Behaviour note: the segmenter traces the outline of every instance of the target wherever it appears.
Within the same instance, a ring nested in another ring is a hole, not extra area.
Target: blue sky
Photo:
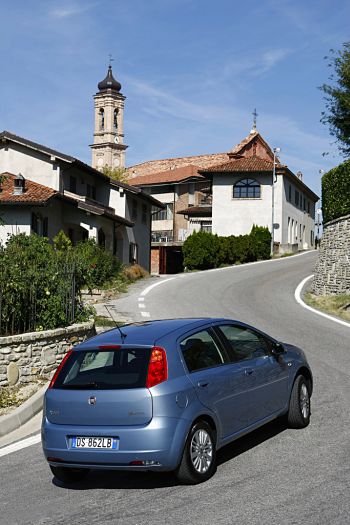
[[[91,162],[90,144],[93,136],[93,95],[106,73],[109,53],[114,56],[113,73],[122,85],[122,92],[127,97],[124,123],[128,165],[156,158],[228,151],[250,132],[253,109],[258,108],[258,129],[271,146],[281,147],[280,159],[295,172],[301,170],[308,185],[319,194],[320,169],[327,170],[341,161],[326,127],[319,122],[324,105],[318,86],[327,81],[330,71],[324,58],[331,48],[338,49],[349,39],[350,3],[346,0],[327,1],[275,0],[240,2],[229,0],[68,0],[61,1],[38,0],[0,0],[1,12],[0,127],[77,157],[86,162]]]

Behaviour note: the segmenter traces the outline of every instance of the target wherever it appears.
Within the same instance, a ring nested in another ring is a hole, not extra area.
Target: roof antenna
[[[121,329],[116,321],[113,317],[113,315],[107,305],[105,305],[105,307],[108,313],[112,320],[113,321],[115,322],[115,325],[119,332],[121,336],[122,342],[123,344],[124,342],[124,341],[127,336]]]

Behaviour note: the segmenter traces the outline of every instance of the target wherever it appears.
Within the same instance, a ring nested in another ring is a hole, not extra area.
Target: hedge
[[[251,262],[261,259],[270,259],[271,234],[267,228],[254,225],[249,235],[221,237],[215,234],[203,231],[195,232],[187,238],[183,245],[184,267],[190,270],[196,269],[203,270],[218,267],[222,265]]]
[[[326,173],[322,178],[322,203],[323,221],[325,223],[343,216],[350,214],[350,160],[348,160]]]

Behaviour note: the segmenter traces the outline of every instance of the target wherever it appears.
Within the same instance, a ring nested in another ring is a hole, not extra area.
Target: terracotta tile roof
[[[182,210],[177,211],[176,213],[178,214],[191,216],[196,217],[211,217],[212,215],[212,206],[210,205],[205,205],[201,206],[192,206]]]
[[[206,168],[221,162],[225,162],[228,158],[228,153],[224,153],[204,154],[200,155],[152,160],[132,166],[127,168],[127,174],[130,178],[128,181],[129,184],[135,177],[150,175],[154,173],[158,173],[169,170],[177,169],[185,166],[192,165],[197,166],[197,168]]]
[[[219,172],[223,173],[230,172],[271,172],[273,169],[273,162],[261,158],[256,156],[249,157],[239,157],[233,158],[228,162],[214,166],[210,168],[204,170],[200,170],[200,173],[206,174],[207,173],[215,173]],[[276,167],[279,168],[283,167],[277,162]]]
[[[250,143],[253,139],[259,135],[260,134],[256,131],[253,133],[251,133],[246,137],[238,144],[232,148],[228,154],[230,155],[234,155],[240,153],[242,149]]]
[[[1,184],[0,199],[0,204],[26,204],[30,205],[37,204],[42,205],[47,203],[53,196],[58,195],[58,192],[50,188],[29,180],[25,179],[25,190],[23,194],[19,195],[13,195],[15,174],[4,173],[0,176],[4,177]]]
[[[129,184],[136,186],[141,185],[148,185],[166,183],[179,182],[187,180],[192,178],[199,179],[204,179],[204,177],[198,173],[199,166],[190,165],[186,165],[188,166],[181,167],[177,169],[169,170],[142,176],[136,177],[129,180]]]

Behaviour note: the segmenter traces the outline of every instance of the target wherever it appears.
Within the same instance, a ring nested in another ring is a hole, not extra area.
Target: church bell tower
[[[111,64],[109,65],[107,75],[98,85],[98,91],[94,96],[95,125],[94,128],[94,140],[91,146],[92,152],[92,167],[101,171],[106,165],[112,169],[125,167],[125,151],[127,147],[124,143],[123,121],[124,119],[124,104],[125,96],[121,94],[121,84],[113,77]]]

